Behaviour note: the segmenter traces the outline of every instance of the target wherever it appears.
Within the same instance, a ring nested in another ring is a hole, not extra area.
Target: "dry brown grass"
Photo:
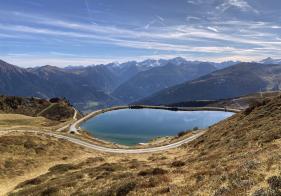
[[[73,145],[65,141],[52,138],[42,135],[36,135],[29,133],[28,134],[17,132],[7,134],[0,136],[0,191],[1,193],[5,192],[9,190],[16,185],[21,182],[46,172],[50,166],[60,163],[65,163],[72,162],[79,157],[88,156],[88,152],[78,146]]]
[[[18,185],[10,195],[38,195],[42,194],[57,195],[157,195],[230,195],[276,195],[280,194],[281,158],[281,96],[273,100],[254,108],[248,113],[238,114],[213,126],[202,136],[191,143],[170,151],[150,154],[134,155],[100,154],[93,152],[94,158],[76,162],[65,162],[49,169],[46,173],[33,179],[29,179],[25,182]],[[28,145],[34,151],[36,145]],[[66,149],[61,149],[61,154]]]
[[[43,117],[32,117],[19,114],[0,114],[0,127],[3,131],[3,129],[8,129],[27,128],[35,128],[33,127],[43,128],[52,126],[57,125],[60,123],[58,122],[49,120]]]
[[[24,97],[8,96],[0,96],[0,113],[5,113],[22,114],[24,115],[36,117],[37,116],[41,116],[51,120],[57,121],[61,121],[63,122],[69,120],[73,117],[74,111],[73,109],[67,100],[61,99],[52,99],[52,102],[47,100],[41,99]]]

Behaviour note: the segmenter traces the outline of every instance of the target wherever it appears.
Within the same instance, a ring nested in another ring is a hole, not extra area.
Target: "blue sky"
[[[257,60],[270,56],[276,58],[281,58],[281,0],[275,0],[58,0],[0,0],[0,58],[9,62],[25,67],[49,64],[58,66],[95,64],[116,61],[140,60],[148,58],[169,58],[181,56],[191,60],[207,60],[211,61],[240,60],[248,61]]]

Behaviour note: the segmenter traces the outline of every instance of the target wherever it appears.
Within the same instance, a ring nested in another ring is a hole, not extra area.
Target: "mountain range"
[[[0,93],[5,95],[32,96],[44,98],[59,97],[65,97],[82,110],[104,107],[112,105],[128,103],[128,99],[121,99],[123,96],[113,96],[118,93],[118,88],[130,92],[130,88],[126,89],[126,82],[136,80],[149,90],[139,93],[135,98],[141,98],[163,88],[185,81],[210,72],[217,68],[209,64],[205,67],[198,62],[187,61],[181,57],[168,60],[153,60],[149,59],[141,62],[132,61],[124,63],[112,63],[103,65],[81,66],[69,66],[65,68],[61,68],[49,65],[32,68],[22,68],[0,60]],[[150,80],[146,78],[153,77],[157,83],[159,80],[159,87],[154,90],[156,84],[150,84]],[[163,74],[166,69],[174,71],[167,75]],[[123,84],[125,87],[118,87]],[[198,69],[194,68],[198,64]],[[134,101],[134,99],[129,99],[129,101]],[[136,75],[137,79],[133,79]],[[162,85],[162,81],[166,81]],[[182,73],[183,69],[186,72]]]
[[[180,57],[172,59],[163,59],[157,60],[149,59],[141,62],[133,61],[122,63],[113,63],[97,65],[83,66],[70,66],[63,68],[48,65],[40,67],[28,68],[22,68],[0,60],[0,94],[20,96],[31,96],[43,98],[64,97],[81,110],[86,111],[116,105],[133,103],[141,100],[141,103],[160,104],[173,103],[201,99],[221,99],[256,92],[262,90],[275,90],[279,89],[280,78],[279,71],[278,61],[272,58],[268,58],[258,63],[243,63],[231,61],[220,63],[193,61],[189,61]],[[267,62],[272,62],[267,66]]]
[[[141,72],[140,72],[133,77],[122,84],[112,93],[113,96],[126,102],[131,102],[145,97],[160,90],[164,89],[183,82],[192,80],[201,76],[212,72],[216,70],[215,66],[209,63],[189,63],[175,64],[170,62],[163,66],[157,67]]]
[[[111,101],[111,98],[99,88],[90,81],[76,73],[52,66],[47,65],[42,67],[25,69],[7,63],[3,61],[0,61],[0,93],[6,95],[28,96],[32,96],[45,98],[60,97],[65,97],[70,100],[73,104],[77,104],[86,102],[89,100],[102,100]]]
[[[281,64],[281,59],[274,59],[270,57],[267,58],[262,60],[261,59],[260,63],[265,64]]]
[[[198,100],[212,100],[225,99],[245,95],[251,93],[262,91],[270,91],[281,90],[281,65],[275,64],[248,63],[247,63],[240,63],[224,69],[215,71],[211,73],[191,81],[186,82],[163,90],[152,95],[138,102],[142,104],[169,104],[189,101]]]

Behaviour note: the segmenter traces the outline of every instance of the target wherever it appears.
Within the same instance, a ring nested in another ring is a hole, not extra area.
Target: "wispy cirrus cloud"
[[[136,48],[151,49],[163,50],[186,51],[197,51],[204,52],[199,48],[203,48],[205,52],[210,52],[212,53],[218,50],[213,50],[214,47],[193,47],[189,44],[181,45],[183,44],[169,44],[166,42],[175,39],[177,40],[188,41],[192,38],[197,38],[194,40],[198,41],[202,39],[201,41],[206,41],[206,39],[215,40],[221,40],[234,42],[239,43],[259,45],[263,46],[274,45],[280,45],[280,42],[272,41],[264,41],[246,38],[239,36],[230,35],[222,33],[218,33],[217,29],[211,27],[207,27],[207,30],[203,29],[185,26],[186,25],[166,28],[161,32],[158,31],[153,33],[126,31],[118,29],[117,31],[112,34],[111,28],[110,30],[110,34],[111,35],[107,36],[96,34],[91,33],[93,29],[86,26],[70,23],[62,22],[58,23],[56,22],[51,24],[59,25],[58,24],[62,27],[67,27],[71,29],[82,29],[80,28],[89,30],[88,34],[84,32],[68,31],[62,31],[45,28],[42,28],[18,25],[0,25],[0,29],[13,31],[16,32],[38,34],[59,37],[77,38],[86,39],[83,41],[91,41],[95,40],[101,42],[109,42],[116,45]],[[116,38],[116,33],[122,32],[123,39],[119,38]],[[220,51],[228,51],[225,49],[231,47],[215,47],[223,49]],[[109,33],[104,29],[101,31],[104,33]],[[252,31],[248,33],[253,37],[253,33]],[[140,38],[142,40],[137,40],[136,38]],[[100,32],[99,29],[94,30]],[[143,39],[146,38],[147,40]]]
[[[268,29],[274,27],[276,28],[280,26],[265,22],[237,21],[222,21],[211,23],[217,26],[221,26],[224,28],[224,32],[219,32],[216,27],[207,26],[206,28],[202,27],[190,26],[188,24],[184,25],[166,26],[153,28],[151,27],[150,31],[138,30],[133,30],[110,26],[101,25],[70,22],[62,20],[38,16],[22,14],[17,12],[15,15],[29,18],[31,22],[49,25],[48,28],[31,27],[24,25],[2,25],[2,29],[8,29],[16,31],[35,33],[41,34],[60,35],[64,36],[65,35],[76,37],[84,37],[102,39],[107,39],[110,41],[114,41],[108,37],[116,37],[132,39],[137,39],[137,38],[150,40],[155,39],[176,39],[183,40],[193,38],[198,38],[231,41],[246,43],[259,43],[255,40],[243,39],[243,36],[248,35],[254,36],[261,33],[259,31],[255,31],[250,29]],[[240,35],[232,30],[241,27],[248,30],[248,32]],[[75,31],[63,31],[53,30],[53,27],[58,27],[73,30]],[[268,33],[263,33],[264,39],[266,39],[266,34],[269,37],[275,35],[270,32]],[[228,32],[234,32],[231,34]],[[104,36],[106,34],[109,36]]]
[[[187,0],[187,2],[188,4],[199,5],[203,3],[205,1],[201,0]]]
[[[156,12],[149,16],[142,23],[122,24],[109,21],[103,22],[96,22],[94,17],[90,15],[93,11],[86,0],[83,7],[85,14],[83,19],[76,17],[69,18],[56,15],[49,15],[45,13],[39,14],[35,12],[25,13],[18,11],[0,10],[0,41],[2,41],[2,50],[0,49],[0,57],[7,53],[5,48],[8,48],[16,54],[20,54],[20,50],[30,50],[33,54],[38,50],[56,58],[61,59],[59,65],[63,62],[62,58],[80,59],[81,53],[85,53],[87,59],[104,59],[99,57],[90,58],[90,55],[96,56],[101,53],[105,54],[109,53],[118,58],[129,59],[126,57],[149,56],[169,56],[184,56],[190,58],[201,58],[220,59],[241,56],[239,57],[246,59],[261,57],[269,55],[274,57],[280,55],[281,39],[280,41],[281,28],[281,24],[277,21],[242,19],[238,17],[229,17],[221,19],[219,14],[214,13],[220,10],[224,13],[239,11],[248,14],[259,15],[260,11],[256,8],[254,4],[244,0],[212,0],[208,1],[202,0],[189,0],[184,3],[192,9],[196,6],[201,14],[196,14],[196,10],[192,10],[188,11],[181,16],[181,22],[171,18],[172,12],[167,15],[163,12]],[[215,9],[205,10],[211,6]],[[60,54],[71,54],[69,55],[58,55]],[[17,55],[22,58],[23,56]]]
[[[245,0],[224,0],[224,2],[216,7],[216,9],[222,11],[222,12],[226,12],[229,9],[233,7],[240,9],[240,10],[245,12],[249,11],[253,12],[257,14],[260,12],[257,10],[252,6]]]
[[[217,28],[213,27],[209,27],[211,26],[207,27],[207,29],[208,29],[215,32],[219,32],[219,30]]]

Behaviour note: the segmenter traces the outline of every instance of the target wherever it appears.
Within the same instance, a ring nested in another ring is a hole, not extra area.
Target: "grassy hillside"
[[[160,194],[171,195],[280,195],[281,187],[281,158],[280,154],[281,150],[281,96],[272,99],[268,99],[240,113],[209,128],[205,134],[191,143],[182,147],[165,152],[149,154],[133,155],[118,155],[110,154],[97,156],[76,162],[57,165],[51,168],[44,174],[19,184],[10,195],[76,195],[80,194],[85,195],[156,195]],[[97,152],[92,152],[94,156]]]
[[[263,92],[255,93],[239,97],[227,99],[219,100],[201,100],[182,102],[178,103],[168,104],[168,106],[177,107],[225,107],[234,109],[238,109],[242,110],[247,108],[252,105],[257,103],[263,101],[264,98],[272,98],[281,95],[281,91],[269,91],[267,92]]]
[[[36,117],[37,116],[41,116],[51,120],[62,121],[68,120],[68,119],[72,118],[74,114],[74,110],[68,102],[68,101],[61,99],[56,100],[55,102],[51,102],[43,99],[33,98],[27,98],[11,96],[0,96],[0,113],[4,113],[22,114],[24,115]]]
[[[29,134],[31,133],[26,134],[18,132],[8,133],[4,134],[0,130],[0,154],[1,152],[0,161],[0,195],[10,191],[18,184],[28,179],[33,178],[39,175],[43,174],[47,172],[49,168],[57,164],[63,163],[74,162],[78,158],[84,159],[83,157],[87,156],[87,152],[79,147],[67,142],[55,139],[41,135]]]

